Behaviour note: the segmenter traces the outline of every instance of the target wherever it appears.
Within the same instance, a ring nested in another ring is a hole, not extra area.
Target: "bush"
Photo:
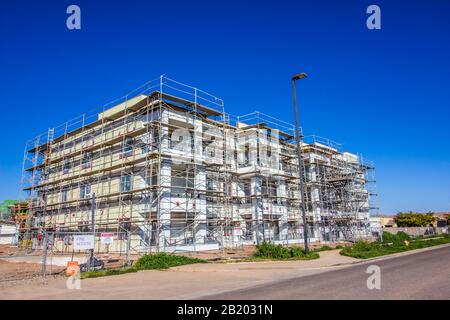
[[[289,252],[291,257],[307,257],[305,250],[299,247],[294,247],[292,248],[288,248]]]
[[[262,244],[258,244],[256,247],[256,251],[254,255],[256,257],[262,258],[283,259],[290,258],[291,256],[289,251],[288,248],[283,247],[281,244],[277,245],[272,244],[267,242],[263,242]]]
[[[383,239],[382,243],[386,244],[387,243],[392,243],[395,245],[404,245],[405,241],[411,241],[411,237],[407,234],[404,232],[399,232],[396,234],[395,235],[388,232],[384,232],[382,238]]]
[[[270,243],[264,242],[256,246],[256,251],[254,257],[266,259],[276,259],[280,260],[287,259],[296,259],[294,258],[301,259],[301,258],[308,259],[315,259],[320,257],[316,252],[312,251],[311,250],[307,256],[304,249],[299,247],[285,247],[281,244],[277,245]]]
[[[205,263],[208,261],[201,259],[182,256],[178,256],[164,253],[155,254],[145,255],[139,258],[137,262],[132,266],[138,270],[155,269],[167,269],[171,267],[184,265],[198,263]]]
[[[394,243],[394,239],[395,235],[389,232],[383,232],[382,236],[381,240],[382,238],[382,243]]]
[[[406,240],[407,241],[411,241],[411,236],[404,232],[398,232],[395,236],[395,241],[393,242],[400,244],[404,244]]]
[[[358,241],[352,246],[354,247],[348,247],[353,249],[351,250],[360,251],[369,251],[373,249],[373,244],[370,244],[366,242],[362,241]]]
[[[433,217],[433,213],[430,212],[426,214],[410,212],[408,213],[398,213],[394,218],[394,220],[398,226],[399,227],[424,227],[428,226],[434,222],[435,218]]]

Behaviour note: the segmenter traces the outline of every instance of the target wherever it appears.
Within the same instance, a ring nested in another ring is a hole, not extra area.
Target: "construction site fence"
[[[11,253],[7,255],[0,254],[0,259],[12,262],[22,262],[36,267],[27,273],[17,273],[6,278],[19,278],[40,275],[63,274],[69,263],[75,261],[80,265],[88,263],[92,257],[104,263],[105,268],[116,268],[130,265],[142,255],[164,252],[178,254],[209,250],[221,252],[232,248],[239,249],[245,246],[265,242],[270,242],[284,245],[303,244],[303,226],[289,229],[287,233],[276,232],[269,224],[263,224],[258,228],[239,229],[222,225],[208,227],[206,232],[201,232],[193,225],[186,228],[151,229],[115,232],[85,231],[42,231],[25,235],[13,237],[14,241],[3,245],[9,247]],[[335,242],[342,242],[337,233],[328,231],[318,226],[310,225],[308,232],[310,242],[318,245]]]

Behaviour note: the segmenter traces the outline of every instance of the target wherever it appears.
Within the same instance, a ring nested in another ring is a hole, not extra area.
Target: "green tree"
[[[10,211],[8,207],[18,202],[17,200],[4,200],[3,203],[0,203],[0,219],[8,219],[10,216]]]
[[[404,213],[400,212],[394,217],[394,221],[395,221],[398,227],[426,227],[430,225],[435,221],[435,217],[433,217],[433,213],[431,212],[425,214],[421,213],[415,213],[411,211],[412,212]]]

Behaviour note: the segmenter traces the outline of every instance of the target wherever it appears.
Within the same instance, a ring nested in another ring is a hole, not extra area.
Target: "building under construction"
[[[315,137],[305,137],[302,143],[305,189],[304,196],[299,192],[299,178],[293,125],[258,112],[236,117],[224,112],[224,101],[201,90],[162,76],[94,112],[83,115],[54,128],[28,142],[25,148],[22,183],[28,199],[28,221],[21,223],[29,229],[21,234],[37,244],[38,235],[44,232],[90,232],[93,219],[96,232],[115,233],[119,241],[124,233],[131,240],[133,249],[140,252],[215,249],[222,247],[234,247],[266,241],[278,243],[301,243],[303,239],[303,224],[307,223],[311,241],[353,240],[370,236],[369,217],[374,183],[373,173],[374,167],[355,154],[343,152],[341,146],[329,140]],[[300,208],[302,200],[306,203],[307,219],[303,221]]]

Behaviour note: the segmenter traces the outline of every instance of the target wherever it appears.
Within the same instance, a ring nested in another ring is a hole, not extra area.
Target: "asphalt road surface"
[[[435,249],[402,256],[369,262],[337,270],[277,282],[203,297],[200,299],[336,299],[450,299],[450,246]],[[381,288],[369,290],[367,286],[367,280],[373,274],[365,273],[370,265],[376,265],[380,267],[381,281]]]

